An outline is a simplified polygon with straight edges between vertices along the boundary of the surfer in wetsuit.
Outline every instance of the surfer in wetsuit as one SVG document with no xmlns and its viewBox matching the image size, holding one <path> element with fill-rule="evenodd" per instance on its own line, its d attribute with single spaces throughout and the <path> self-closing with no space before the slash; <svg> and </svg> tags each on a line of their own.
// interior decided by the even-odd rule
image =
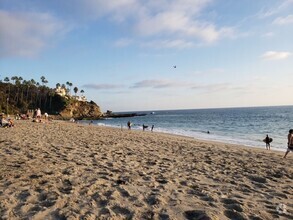
<svg viewBox="0 0 293 220">
<path fill-rule="evenodd" d="M 290 129 L 287 137 L 288 139 L 288 147 L 286 152 L 284 156 L 285 159 L 287 155 L 290 151 L 293 151 L 293 129 Z"/>
<path fill-rule="evenodd" d="M 266 144 L 266 149 L 269 150 L 270 150 L 270 143 L 272 142 L 272 138 L 269 138 L 269 136 L 267 134 L 266 137 L 264 140 L 264 141 Z"/>
</svg>

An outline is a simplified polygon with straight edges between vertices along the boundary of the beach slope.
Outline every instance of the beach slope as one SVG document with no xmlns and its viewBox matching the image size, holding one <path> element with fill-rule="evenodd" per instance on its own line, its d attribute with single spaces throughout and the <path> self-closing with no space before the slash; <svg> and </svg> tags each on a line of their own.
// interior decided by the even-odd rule
<svg viewBox="0 0 293 220">
<path fill-rule="evenodd" d="M 292 169 L 293 153 L 289 154 L 287 158 L 283 159 L 283 152 L 270 151 L 197 140 L 178 136 L 148 132 L 124 130 L 56 121 L 44 124 L 27 121 L 17 121 L 15 128 L 0 129 L 0 207 L 1 219 L 187 219 L 256 219 L 293 219 L 293 174 Z"/>
</svg>

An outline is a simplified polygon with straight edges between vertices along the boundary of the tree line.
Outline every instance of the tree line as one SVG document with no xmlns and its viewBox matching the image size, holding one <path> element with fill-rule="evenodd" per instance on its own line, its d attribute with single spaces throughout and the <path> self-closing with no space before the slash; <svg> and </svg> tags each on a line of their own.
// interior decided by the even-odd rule
<svg viewBox="0 0 293 220">
<path fill-rule="evenodd" d="M 11 78 L 7 77 L 0 81 L 0 112 L 4 112 L 8 114 L 25 113 L 29 110 L 32 109 L 40 108 L 50 114 L 58 114 L 59 111 L 62 111 L 71 99 L 71 89 L 73 84 L 69 81 L 64 84 L 57 83 L 56 88 L 60 86 L 60 87 L 64 89 L 68 95 L 67 97 L 62 97 L 56 94 L 55 89 L 47 86 L 48 80 L 43 76 L 40 77 L 40 83 L 33 79 L 28 80 L 24 79 L 20 76 L 12 76 Z M 76 96 L 78 91 L 79 91 L 78 87 L 74 87 L 73 90 Z M 81 90 L 80 93 L 83 94 L 85 90 Z"/>
</svg>

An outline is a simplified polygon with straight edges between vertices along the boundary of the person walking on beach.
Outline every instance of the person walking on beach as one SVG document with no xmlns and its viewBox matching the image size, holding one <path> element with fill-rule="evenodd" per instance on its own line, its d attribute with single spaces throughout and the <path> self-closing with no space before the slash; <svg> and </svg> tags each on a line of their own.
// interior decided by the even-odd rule
<svg viewBox="0 0 293 220">
<path fill-rule="evenodd" d="M 131 130 L 131 122 L 129 121 L 128 120 L 127 125 L 129 130 Z"/>
<path fill-rule="evenodd" d="M 146 131 L 144 130 L 148 128 L 148 126 L 143 124 L 143 131 Z"/>
<path fill-rule="evenodd" d="M 152 131 L 153 133 L 154 125 L 152 125 L 151 129 L 151 133 Z"/>
<path fill-rule="evenodd" d="M 285 159 L 287 155 L 290 151 L 293 151 L 293 129 L 290 129 L 288 135 L 288 147 L 286 152 L 284 156 Z"/>
<path fill-rule="evenodd" d="M 269 150 L 270 150 L 270 143 L 272 142 L 272 138 L 269 138 L 269 136 L 267 134 L 266 137 L 264 140 L 264 141 L 266 144 L 266 149 Z"/>
</svg>

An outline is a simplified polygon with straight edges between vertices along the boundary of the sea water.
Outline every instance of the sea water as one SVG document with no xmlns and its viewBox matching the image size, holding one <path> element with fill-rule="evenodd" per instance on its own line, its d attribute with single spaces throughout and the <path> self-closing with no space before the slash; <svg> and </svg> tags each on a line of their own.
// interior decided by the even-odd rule
<svg viewBox="0 0 293 220">
<path fill-rule="evenodd" d="M 258 107 L 236 108 L 206 109 L 180 110 L 148 111 L 138 113 L 146 113 L 146 116 L 141 116 L 129 118 L 118 118 L 92 121 L 94 124 L 99 125 L 123 128 L 127 130 L 127 122 L 131 121 L 132 125 L 132 129 L 142 129 L 143 124 L 149 126 L 146 132 L 150 131 L 152 125 L 154 125 L 154 131 L 187 136 L 199 139 L 228 143 L 237 144 L 248 146 L 265 148 L 265 144 L 263 140 L 267 134 L 272 138 L 271 148 L 277 150 L 285 150 L 287 147 L 287 136 L 289 129 L 293 129 L 293 106 L 279 106 L 277 107 Z"/>
</svg>

